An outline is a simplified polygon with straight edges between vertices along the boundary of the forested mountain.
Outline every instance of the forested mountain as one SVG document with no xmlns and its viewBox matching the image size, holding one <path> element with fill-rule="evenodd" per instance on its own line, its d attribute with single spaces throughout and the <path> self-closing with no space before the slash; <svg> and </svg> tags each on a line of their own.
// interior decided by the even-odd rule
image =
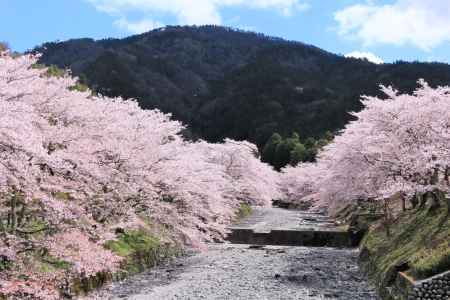
<svg viewBox="0 0 450 300">
<path fill-rule="evenodd" d="M 348 58 L 330 53 L 310 45 L 217 26 L 185 27 L 173 26 L 122 39 L 110 39 L 95 41 L 91 39 L 80 39 L 45 44 L 35 50 L 42 52 L 41 63 L 70 68 L 82 81 L 101 94 L 136 98 L 143 108 L 158 108 L 189 125 L 191 136 L 217 141 L 225 137 L 251 140 L 261 147 L 275 131 L 286 137 L 293 132 L 298 132 L 302 140 L 308 137 L 321 137 L 325 132 L 342 128 L 351 117 L 347 112 L 361 109 L 359 99 L 361 94 L 380 95 L 378 84 L 392 85 L 403 92 L 412 92 L 416 87 L 417 78 L 423 78 L 433 86 L 450 84 L 450 65 L 439 63 L 400 62 L 378 65 L 359 59 Z"/>
</svg>

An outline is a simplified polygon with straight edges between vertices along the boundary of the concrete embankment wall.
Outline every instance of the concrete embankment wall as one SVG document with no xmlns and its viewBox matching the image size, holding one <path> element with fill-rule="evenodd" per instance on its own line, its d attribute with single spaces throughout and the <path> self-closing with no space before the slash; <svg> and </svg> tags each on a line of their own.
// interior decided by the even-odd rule
<svg viewBox="0 0 450 300">
<path fill-rule="evenodd" d="M 268 232 L 256 232 L 252 229 L 244 228 L 233 228 L 231 233 L 227 238 L 230 242 L 240 244 L 271 245 L 299 246 L 322 247 L 356 247 L 360 241 L 350 233 L 346 231 L 334 231 L 330 230 L 325 231 L 315 230 L 272 230 Z"/>
</svg>

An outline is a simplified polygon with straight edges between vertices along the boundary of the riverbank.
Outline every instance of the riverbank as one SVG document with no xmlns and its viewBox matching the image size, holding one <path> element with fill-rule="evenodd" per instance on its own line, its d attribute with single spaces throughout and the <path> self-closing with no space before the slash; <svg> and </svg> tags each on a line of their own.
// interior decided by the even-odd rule
<svg viewBox="0 0 450 300">
<path fill-rule="evenodd" d="M 407 278 L 411 282 L 422 280 L 444 272 L 450 270 L 450 220 L 446 206 L 442 204 L 440 208 L 432 209 L 425 207 L 421 209 L 410 210 L 400 213 L 393 221 L 390 227 L 390 236 L 387 236 L 385 228 L 379 223 L 372 223 L 368 232 L 362 242 L 360 260 L 364 270 L 366 270 L 372 283 L 376 285 L 383 299 L 406 299 L 408 293 L 412 294 L 411 288 L 398 283 L 406 281 L 399 277 Z"/>
</svg>

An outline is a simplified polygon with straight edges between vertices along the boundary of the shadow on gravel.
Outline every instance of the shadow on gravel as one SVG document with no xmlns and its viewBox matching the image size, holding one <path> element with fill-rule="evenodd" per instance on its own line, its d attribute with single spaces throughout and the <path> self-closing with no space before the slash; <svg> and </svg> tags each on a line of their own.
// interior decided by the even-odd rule
<svg viewBox="0 0 450 300">
<path fill-rule="evenodd" d="M 344 250 L 329 248 L 311 248 L 295 257 L 287 257 L 289 269 L 284 272 L 279 274 L 275 274 L 274 279 L 280 281 L 298 286 L 303 288 L 307 288 L 311 297 L 318 296 L 322 296 L 329 299 L 362 300 L 374 300 L 378 299 L 376 291 L 367 287 L 367 280 L 363 273 L 359 270 L 357 263 L 357 252 L 353 250 Z"/>
</svg>

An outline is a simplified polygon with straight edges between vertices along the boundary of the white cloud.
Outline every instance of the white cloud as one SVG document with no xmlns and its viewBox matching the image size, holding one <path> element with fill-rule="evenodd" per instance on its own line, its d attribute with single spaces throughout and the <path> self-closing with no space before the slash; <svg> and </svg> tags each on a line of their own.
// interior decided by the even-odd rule
<svg viewBox="0 0 450 300">
<path fill-rule="evenodd" d="M 210 24 L 222 24 L 221 9 L 228 7 L 243 7 L 251 9 L 255 9 L 274 10 L 285 16 L 290 16 L 296 12 L 303 11 L 309 8 L 309 5 L 302 0 L 85 0 L 91 3 L 99 10 L 120 18 L 118 22 L 130 12 L 139 12 L 145 14 L 152 15 L 156 14 L 174 16 L 177 20 L 179 24 L 193 25 Z"/>
<path fill-rule="evenodd" d="M 375 44 L 412 45 L 421 49 L 427 51 L 445 42 L 450 41 L 450 1 L 446 0 L 397 0 L 392 4 L 378 5 L 373 1 L 369 1 L 364 4 L 353 5 L 336 12 L 334 17 L 338 24 L 338 33 L 342 36 L 351 38 L 361 40 L 365 46 L 370 46 Z"/>
<path fill-rule="evenodd" d="M 351 57 L 360 59 L 364 59 L 364 58 L 371 62 L 377 64 L 381 64 L 385 62 L 381 59 L 381 58 L 370 52 L 366 52 L 354 51 L 353 52 L 346 54 L 345 57 Z"/>
<path fill-rule="evenodd" d="M 114 25 L 121 29 L 135 34 L 139 34 L 153 29 L 162 27 L 165 26 L 161 23 L 156 21 L 145 19 L 135 22 L 131 22 L 126 19 L 127 18 L 122 17 L 114 22 Z"/>
</svg>

